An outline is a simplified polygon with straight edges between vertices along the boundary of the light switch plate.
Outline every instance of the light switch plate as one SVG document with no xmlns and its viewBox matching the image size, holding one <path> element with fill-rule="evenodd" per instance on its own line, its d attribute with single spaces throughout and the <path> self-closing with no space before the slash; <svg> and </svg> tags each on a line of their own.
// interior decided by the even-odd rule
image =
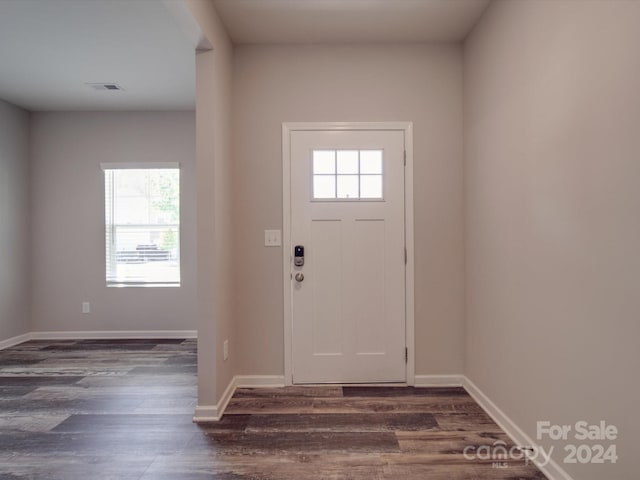
<svg viewBox="0 0 640 480">
<path fill-rule="evenodd" d="M 281 230 L 264 230 L 264 246 L 269 247 L 277 247 L 281 246 Z"/>
</svg>

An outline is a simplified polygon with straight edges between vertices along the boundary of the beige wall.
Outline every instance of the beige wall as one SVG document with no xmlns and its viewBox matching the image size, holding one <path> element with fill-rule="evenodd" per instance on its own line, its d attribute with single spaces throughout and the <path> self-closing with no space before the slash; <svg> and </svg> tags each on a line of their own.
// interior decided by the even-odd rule
<svg viewBox="0 0 640 480">
<path fill-rule="evenodd" d="M 0 100 L 0 317 L 0 341 L 8 339 L 28 332 L 30 324 L 29 291 L 29 188 L 28 183 L 29 161 L 28 154 L 29 132 L 29 115 L 26 111 Z"/>
<path fill-rule="evenodd" d="M 640 214 L 640 92 L 640 1 L 567 1 L 495 1 L 464 46 L 465 98 L 467 313 L 467 376 L 535 440 L 537 420 L 573 425 L 577 420 L 612 422 L 621 430 L 617 442 L 619 461 L 614 465 L 563 465 L 576 480 L 638 478 L 640 419 L 637 408 L 640 403 L 638 340 L 640 336 Z M 556 447 L 555 460 L 562 464 L 566 442 L 542 442 Z"/>
<path fill-rule="evenodd" d="M 463 325 L 462 98 L 461 48 L 457 46 L 378 46 L 323 47 L 240 46 L 234 49 L 233 134 L 234 158 L 234 204 L 236 316 L 240 351 L 239 374 L 282 375 L 284 370 L 283 334 L 282 249 L 263 247 L 263 229 L 282 228 L 282 165 L 281 126 L 284 121 L 414 121 L 414 132 L 416 285 L 416 374 L 457 374 L 463 372 Z"/>
<path fill-rule="evenodd" d="M 196 328 L 195 147 L 194 112 L 113 113 L 96 112 L 92 113 L 35 113 L 31 115 L 31 164 L 32 218 L 32 331 L 161 330 L 192 330 Z M 104 178 L 100 162 L 177 162 L 181 164 L 182 179 L 181 270 L 182 284 L 180 288 L 109 288 L 105 287 Z M 81 314 L 82 301 L 90 301 L 91 314 Z"/>
<path fill-rule="evenodd" d="M 232 183 L 231 179 L 232 163 L 230 134 L 231 124 L 231 110 L 232 70 L 231 66 L 232 46 L 211 2 L 206 0 L 189 0 L 188 6 L 212 49 L 199 51 L 196 56 L 197 98 L 196 102 L 197 132 L 198 222 L 198 366 L 198 406 L 211 407 L 216 404 L 236 372 L 234 368 L 237 358 L 237 346 L 233 308 L 234 245 L 232 223 Z M 223 361 L 223 342 L 228 339 L 230 346 L 230 359 Z"/>
</svg>

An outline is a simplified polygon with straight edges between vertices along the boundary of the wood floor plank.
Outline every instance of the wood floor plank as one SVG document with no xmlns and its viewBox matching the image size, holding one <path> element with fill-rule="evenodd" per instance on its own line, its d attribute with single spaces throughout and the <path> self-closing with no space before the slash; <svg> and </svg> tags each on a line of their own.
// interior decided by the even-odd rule
<svg viewBox="0 0 640 480">
<path fill-rule="evenodd" d="M 494 422 L 489 415 L 481 411 L 479 412 L 460 413 L 458 412 L 434 412 L 433 414 L 440 428 L 447 431 L 475 431 L 479 430 L 486 431 L 502 431 L 500 427 Z"/>
<path fill-rule="evenodd" d="M 230 400 L 225 415 L 261 413 L 265 414 L 304 413 L 314 413 L 314 397 L 309 397 L 282 396 L 280 397 L 264 397 L 252 398 L 244 397 L 236 398 L 235 396 Z"/>
<path fill-rule="evenodd" d="M 366 414 L 291 414 L 269 415 L 261 414 L 251 415 L 247 428 L 247 432 L 299 432 L 303 431 L 312 432 L 396 432 L 433 430 L 439 427 L 432 414 L 426 413 L 412 413 L 386 414 L 368 413 Z"/>
<path fill-rule="evenodd" d="M 35 384 L 31 386 L 0 386 L 0 398 L 13 398 L 22 397 L 38 388 Z"/>
<path fill-rule="evenodd" d="M 347 397 L 343 399 L 325 398 L 316 398 L 313 403 L 313 408 L 316 412 L 329 413 L 355 413 L 378 412 L 412 413 L 417 412 L 442 413 L 483 413 L 479 405 L 468 396 L 464 397 L 457 396 L 451 397 L 407 396 L 400 399 L 392 397 Z"/>
<path fill-rule="evenodd" d="M 172 355 L 167 358 L 164 362 L 164 364 L 169 365 L 197 365 L 197 355 L 193 354 L 194 355 L 189 354 L 187 355 Z"/>
<path fill-rule="evenodd" d="M 159 414 L 178 415 L 183 414 L 192 418 L 197 405 L 197 400 L 193 397 L 180 397 L 176 398 L 166 397 L 162 397 L 143 400 L 132 412 L 136 414 Z"/>
<path fill-rule="evenodd" d="M 289 386 L 278 388 L 238 388 L 234 394 L 234 399 L 245 398 L 249 398 L 253 399 L 260 398 L 301 397 L 312 397 L 316 398 L 329 397 L 343 397 L 343 387 L 337 386 Z"/>
<path fill-rule="evenodd" d="M 102 433 L 111 432 L 125 432 L 131 430 L 149 432 L 171 432 L 178 431 L 196 433 L 199 429 L 191 420 L 191 416 L 187 415 L 149 414 L 142 415 L 120 414 L 101 415 L 91 414 L 71 415 L 50 431 L 58 433 L 91 433 L 98 431 Z"/>
<path fill-rule="evenodd" d="M 151 343 L 132 343 L 126 344 L 111 342 L 109 343 L 79 343 L 63 345 L 51 345 L 43 348 L 42 350 L 47 351 L 54 350 L 59 352 L 78 351 L 102 351 L 125 352 L 135 350 L 151 350 L 156 346 Z"/>
<path fill-rule="evenodd" d="M 0 432 L 5 433 L 28 432 L 47 432 L 54 428 L 66 419 L 68 418 L 68 415 L 53 415 L 49 413 L 45 415 L 35 415 L 13 416 L 4 415 L 0 416 Z"/>
<path fill-rule="evenodd" d="M 115 455 L 69 456 L 51 455 L 35 456 L 31 454 L 25 455 L 14 455 L 0 454 L 0 478 L 10 480 L 18 479 L 77 480 L 99 479 L 104 480 L 138 480 L 153 462 L 157 455 Z"/>
<path fill-rule="evenodd" d="M 507 435 L 502 432 L 489 432 L 479 431 L 471 432 L 465 431 L 457 432 L 433 430 L 432 431 L 406 432 L 396 432 L 400 448 L 403 453 L 420 454 L 463 454 L 464 450 L 467 446 L 479 447 L 484 445 L 491 446 L 499 442 L 509 448 L 514 445 Z"/>
<path fill-rule="evenodd" d="M 85 378 L 82 376 L 69 376 L 59 374 L 61 375 L 46 376 L 24 375 L 21 376 L 17 375 L 8 376 L 0 375 L 0 383 L 3 387 L 12 386 L 20 386 L 35 387 L 35 388 L 43 386 L 60 385 L 73 385 Z"/>
<path fill-rule="evenodd" d="M 150 366 L 140 366 L 129 369 L 128 374 L 133 375 L 157 375 L 180 374 L 186 373 L 187 374 L 197 374 L 197 366 L 189 364 L 185 365 L 173 364 L 169 365 L 164 364 L 160 365 Z"/>
<path fill-rule="evenodd" d="M 365 452 L 373 455 L 388 452 L 400 452 L 398 442 L 394 433 L 390 432 L 260 432 L 243 433 L 216 432 L 194 437 L 188 447 L 190 451 L 213 449 L 224 455 L 245 454 L 250 451 L 253 455 L 260 456 L 286 453 L 291 454 L 310 452 L 317 453 L 343 453 Z"/>
<path fill-rule="evenodd" d="M 234 455 L 220 457 L 214 454 L 196 453 L 182 453 L 170 455 L 159 455 L 146 472 L 142 480 L 171 479 L 209 479 L 258 480 L 307 480 L 347 479 L 380 480 L 386 478 L 383 474 L 384 463 L 378 456 L 363 454 L 344 454 L 340 455 L 326 454 L 282 454 L 262 457 L 258 463 L 248 455 Z"/>
<path fill-rule="evenodd" d="M 407 387 L 363 386 L 346 386 L 342 388 L 344 397 L 392 397 L 396 398 L 410 396 L 430 396 L 447 397 L 458 396 L 469 397 L 468 393 L 461 387 Z"/>
<path fill-rule="evenodd" d="M 129 376 L 125 375 L 101 376 L 92 376 L 84 377 L 82 380 L 78 381 L 78 385 L 88 388 L 103 387 L 130 386 L 140 388 L 144 388 L 152 386 L 182 386 L 197 385 L 197 379 L 194 375 L 176 374 L 174 375 L 151 375 Z"/>
<path fill-rule="evenodd" d="M 480 479 L 501 480 L 539 480 L 547 478 L 534 467 L 527 466 L 509 465 L 499 468 L 490 465 L 472 464 L 468 463 L 453 464 L 449 463 L 426 465 L 389 465 L 384 468 L 384 472 L 385 478 L 401 478 L 407 480 L 421 480 L 425 479 L 434 480 L 476 480 Z"/>
<path fill-rule="evenodd" d="M 192 440 L 194 433 L 190 432 L 151 432 L 130 430 L 123 432 L 106 432 L 96 431 L 89 433 L 30 433 L 0 434 L 0 451 L 20 455 L 60 455 L 64 456 L 73 455 L 150 455 L 181 450 Z"/>
</svg>

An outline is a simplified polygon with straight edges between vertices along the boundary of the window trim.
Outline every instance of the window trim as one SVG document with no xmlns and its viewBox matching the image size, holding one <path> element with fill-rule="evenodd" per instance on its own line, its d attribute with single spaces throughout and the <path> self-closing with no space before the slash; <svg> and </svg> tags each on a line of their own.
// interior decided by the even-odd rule
<svg viewBox="0 0 640 480">
<path fill-rule="evenodd" d="M 130 162 L 114 163 L 104 162 L 100 164 L 101 170 L 126 169 L 180 169 L 180 162 L 136 162 L 132 163 Z"/>
<path fill-rule="evenodd" d="M 178 169 L 180 173 L 179 196 L 179 202 L 180 206 L 179 215 L 179 226 L 182 224 L 182 171 L 180 162 L 101 162 L 100 167 L 102 174 L 103 195 L 102 197 L 103 213 L 102 218 L 106 220 L 106 207 L 105 174 L 106 170 L 146 170 L 169 169 Z M 134 281 L 109 281 L 107 278 L 106 266 L 107 258 L 107 226 L 105 221 L 104 240 L 103 244 L 104 250 L 104 277 L 107 288 L 152 288 L 157 287 L 164 288 L 168 287 L 175 288 L 180 288 L 182 283 L 182 279 L 177 282 L 168 282 L 156 281 L 152 282 Z M 182 255 L 180 255 L 180 273 L 182 270 Z M 182 231 L 179 227 L 180 236 Z"/>
<path fill-rule="evenodd" d="M 347 148 L 325 147 L 309 150 L 309 179 L 310 183 L 309 190 L 310 202 L 315 203 L 369 203 L 380 202 L 384 203 L 386 200 L 386 156 L 383 148 Z M 360 160 L 358 163 L 358 172 L 351 174 L 342 174 L 338 173 L 337 156 L 335 160 L 335 172 L 328 174 L 314 174 L 314 153 L 317 151 L 332 151 L 336 154 L 340 151 L 355 151 L 359 152 L 358 160 L 360 159 L 360 152 L 365 151 L 380 151 L 382 155 L 382 166 L 381 173 L 378 174 L 360 173 Z M 359 192 L 360 194 L 360 181 L 361 177 L 370 176 L 380 176 L 382 183 L 382 197 L 338 197 L 337 182 L 335 191 L 336 197 L 315 197 L 314 184 L 314 180 L 316 176 L 322 176 L 333 177 L 336 182 L 338 177 L 352 175 L 358 177 Z"/>
</svg>

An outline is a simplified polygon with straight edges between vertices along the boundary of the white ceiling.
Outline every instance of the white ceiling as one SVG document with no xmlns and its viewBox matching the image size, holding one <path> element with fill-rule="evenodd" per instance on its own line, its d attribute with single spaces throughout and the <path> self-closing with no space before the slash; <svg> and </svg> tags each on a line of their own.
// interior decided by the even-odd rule
<svg viewBox="0 0 640 480">
<path fill-rule="evenodd" d="M 334 43 L 400 43 L 433 42 L 461 42 L 473 27 L 491 0 L 214 0 L 214 4 L 233 41 L 238 44 L 259 44 L 266 43 L 289 44 Z"/>
<path fill-rule="evenodd" d="M 0 98 L 33 111 L 64 110 L 192 110 L 195 105 L 195 71 L 193 19 L 185 20 L 189 15 L 185 0 L 0 0 Z M 458 42 L 463 40 L 486 8 L 490 0 L 214 0 L 215 5 L 234 43 L 270 43 L 291 44 L 314 43 L 365 43 Z M 125 91 L 95 91 L 86 83 L 118 83 Z"/>
<path fill-rule="evenodd" d="M 0 0 L 0 98 L 30 110 L 176 110 L 193 109 L 195 104 L 195 69 L 194 46 L 175 19 L 165 2 L 158 0 Z M 114 82 L 125 88 L 122 92 L 97 91 L 87 86 L 87 82 Z"/>
</svg>

